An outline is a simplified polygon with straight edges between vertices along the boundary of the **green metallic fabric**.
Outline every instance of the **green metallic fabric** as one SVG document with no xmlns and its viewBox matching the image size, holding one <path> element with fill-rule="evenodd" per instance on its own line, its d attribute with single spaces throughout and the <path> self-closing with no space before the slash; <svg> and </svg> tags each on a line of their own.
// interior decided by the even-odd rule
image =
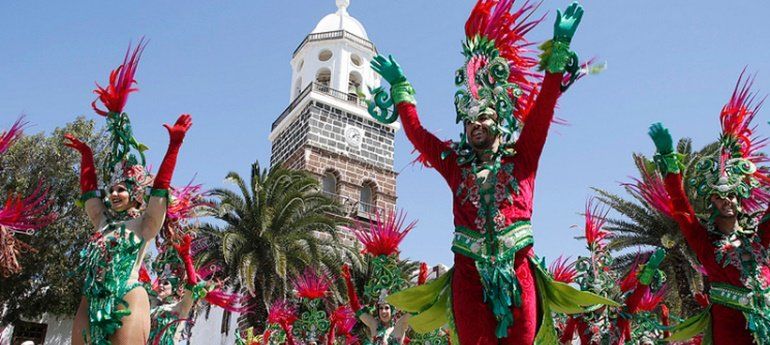
<svg viewBox="0 0 770 345">
<path fill-rule="evenodd" d="M 722 283 L 712 283 L 709 293 L 710 299 L 713 303 L 723 305 L 727 307 L 742 311 L 747 321 L 747 328 L 753 335 L 755 339 L 755 344 L 762 345 L 766 345 L 770 344 L 770 289 L 762 291 L 755 291 L 745 288 Z"/>
<path fill-rule="evenodd" d="M 83 294 L 88 301 L 88 310 L 89 326 L 88 333 L 84 332 L 86 343 L 98 345 L 105 345 L 110 344 L 109 337 L 122 326 L 121 318 L 131 313 L 123 296 L 136 286 L 141 286 L 141 283 L 128 284 L 138 254 L 145 242 L 133 233 L 127 230 L 124 219 L 108 219 L 106 227 L 95 233 L 88 245 L 80 252 L 81 260 L 79 271 L 85 272 L 85 283 L 83 287 Z"/>
<path fill-rule="evenodd" d="M 664 340 L 669 342 L 678 341 L 686 341 L 700 334 L 704 334 L 701 345 L 709 345 L 713 344 L 711 329 L 711 325 L 710 306 L 703 311 L 689 318 L 669 329 L 671 335 Z"/>
<path fill-rule="evenodd" d="M 103 192 L 100 190 L 92 190 L 94 191 L 89 191 L 82 194 L 78 201 L 78 205 L 82 206 L 87 201 L 91 199 L 100 199 L 104 197 Z"/>
<path fill-rule="evenodd" d="M 661 154 L 659 153 L 654 156 L 654 160 L 657 165 L 659 170 L 664 176 L 668 174 L 679 174 L 684 168 L 681 162 L 682 158 L 681 154 L 673 152 L 669 152 L 671 153 Z"/>
<path fill-rule="evenodd" d="M 499 232 L 487 232 L 485 235 L 461 226 L 456 227 L 452 245 L 452 251 L 456 253 L 464 255 L 477 261 L 501 261 L 513 259 L 517 251 L 525 247 L 534 243 L 532 227 L 530 221 L 520 221 L 512 224 Z M 497 257 L 491 260 L 492 255 Z"/>
<path fill-rule="evenodd" d="M 163 198 L 167 200 L 168 202 L 169 196 L 169 191 L 166 189 L 156 189 L 152 188 L 150 191 L 150 196 L 155 197 Z"/>
<path fill-rule="evenodd" d="M 322 299 L 312 299 L 302 298 L 300 305 L 300 313 L 299 318 L 293 323 L 292 332 L 294 337 L 304 343 L 313 341 L 320 342 L 321 337 L 325 335 L 329 331 L 331 324 L 328 318 Z"/>
<path fill-rule="evenodd" d="M 369 114 L 379 122 L 385 124 L 389 124 L 395 122 L 399 115 L 395 105 L 404 102 L 417 105 L 414 97 L 415 91 L 406 78 L 391 85 L 390 95 L 383 87 L 369 89 L 372 96 L 372 100 L 367 100 L 368 110 Z"/>
<path fill-rule="evenodd" d="M 498 232 L 494 231 L 487 231 L 483 234 L 463 227 L 456 227 L 452 250 L 457 253 L 473 259 L 482 281 L 485 302 L 490 306 L 498 321 L 496 333 L 499 338 L 507 336 L 507 330 L 514 322 L 511 306 L 521 306 L 521 289 L 513 264 L 516 252 L 525 247 L 534 243 L 530 221 L 519 221 Z"/>
<path fill-rule="evenodd" d="M 175 337 L 179 323 L 180 316 L 171 305 L 163 305 L 152 309 L 151 312 L 151 328 L 148 343 L 153 344 L 159 336 L 158 345 L 175 345 Z"/>
<path fill-rule="evenodd" d="M 451 295 L 452 297 L 451 280 L 453 269 L 449 271 L 437 278 L 422 285 L 415 286 L 398 292 L 387 297 L 387 302 L 392 305 L 397 309 L 414 314 L 408 322 L 413 331 L 423 334 L 431 333 L 443 327 L 447 327 L 453 344 L 459 344 L 454 328 L 454 323 L 452 314 Z"/>
<path fill-rule="evenodd" d="M 385 256 L 385 254 L 370 258 L 371 272 L 371 279 L 368 279 L 364 287 L 364 293 L 366 297 L 374 301 L 378 300 L 383 290 L 390 292 L 401 290 L 409 285 L 408 281 L 399 267 L 397 255 Z"/>
<path fill-rule="evenodd" d="M 145 164 L 145 158 L 144 153 L 148 148 L 144 145 L 138 142 L 133 135 L 131 124 L 128 115 L 124 113 L 109 112 L 107 116 L 107 130 L 110 134 L 109 153 L 103 171 L 105 175 L 105 181 L 109 181 L 110 175 L 118 164 L 124 161 L 129 161 L 135 164 L 140 163 L 143 167 Z M 137 161 L 135 157 L 130 153 L 132 149 L 136 150 L 139 154 L 141 160 Z"/>
<path fill-rule="evenodd" d="M 604 305 L 614 307 L 621 306 L 616 302 L 587 291 L 581 291 L 568 284 L 556 281 L 551 277 L 544 266 L 533 258 L 531 261 L 536 281 L 539 303 L 542 308 L 542 317 L 539 329 L 535 339 L 535 344 L 540 345 L 544 345 L 559 344 L 558 338 L 551 313 L 576 314 L 585 313 L 591 311 L 598 305 Z"/>
</svg>

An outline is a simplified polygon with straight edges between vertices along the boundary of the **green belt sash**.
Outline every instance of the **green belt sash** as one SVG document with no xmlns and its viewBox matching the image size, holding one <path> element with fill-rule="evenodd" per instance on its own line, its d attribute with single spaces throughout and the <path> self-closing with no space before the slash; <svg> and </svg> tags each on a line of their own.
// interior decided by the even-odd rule
<svg viewBox="0 0 770 345">
<path fill-rule="evenodd" d="M 770 296 L 769 294 L 759 295 L 755 294 L 752 290 L 745 288 L 722 283 L 712 283 L 709 294 L 712 302 L 745 312 L 756 312 L 764 308 L 767 304 L 767 300 Z"/>
<path fill-rule="evenodd" d="M 483 234 L 460 226 L 456 227 L 452 250 L 457 253 L 473 259 L 481 280 L 483 288 L 483 300 L 491 309 L 497 320 L 496 334 L 498 338 L 506 337 L 508 329 L 514 322 L 511 307 L 520 307 L 522 302 L 521 289 L 513 263 L 516 252 L 521 249 L 533 243 L 532 229 L 530 221 L 518 221 L 499 231 L 489 231 Z"/>
<path fill-rule="evenodd" d="M 460 226 L 456 226 L 452 247 L 452 251 L 478 261 L 490 261 L 493 256 L 497 260 L 509 260 L 514 258 L 516 252 L 524 247 L 534 244 L 532 228 L 530 221 L 518 221 L 498 232 L 489 232 L 485 234 Z"/>
<path fill-rule="evenodd" d="M 770 290 L 755 291 L 742 287 L 735 286 L 723 283 L 712 283 L 709 293 L 711 301 L 714 303 L 729 307 L 743 312 L 747 322 L 747 327 L 752 333 L 757 343 L 761 345 L 770 344 Z"/>
</svg>

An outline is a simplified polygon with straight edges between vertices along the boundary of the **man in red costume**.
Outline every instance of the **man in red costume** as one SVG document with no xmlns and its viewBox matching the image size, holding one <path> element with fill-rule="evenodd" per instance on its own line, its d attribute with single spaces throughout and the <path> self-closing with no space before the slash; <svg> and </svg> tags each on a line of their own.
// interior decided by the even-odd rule
<svg viewBox="0 0 770 345">
<path fill-rule="evenodd" d="M 702 322 L 692 322 L 684 325 L 711 327 L 711 335 L 706 329 L 704 338 L 713 337 L 713 344 L 770 344 L 770 258 L 767 247 L 770 242 L 770 223 L 762 221 L 760 205 L 768 201 L 768 177 L 754 164 L 767 160 L 755 151 L 759 146 L 750 123 L 759 107 L 752 105 L 753 95 L 750 91 L 751 77 L 743 84 L 742 75 L 728 104 L 723 107 L 720 118 L 722 126 L 719 149 L 714 156 L 702 158 L 695 166 L 694 177 L 687 183 L 696 189 L 695 195 L 707 208 L 710 213 L 706 219 L 699 219 L 684 190 L 679 153 L 674 152 L 671 135 L 660 123 L 652 125 L 649 133 L 657 149 L 655 159 L 664 177 L 665 187 L 672 200 L 674 208 L 673 216 L 686 240 L 707 273 L 710 299 L 712 304 L 703 316 Z M 686 334 L 696 334 L 691 328 Z"/>
<path fill-rule="evenodd" d="M 534 344 L 538 325 L 538 290 L 545 287 L 539 286 L 538 267 L 531 264 L 530 259 L 534 258 L 532 230 L 530 222 L 536 171 L 558 97 L 577 76 L 579 68 L 577 55 L 568 48 L 584 10 L 575 2 L 563 13 L 558 12 L 553 39 L 544 43 L 539 68 L 546 73 L 542 82 L 532 81 L 538 61 L 527 54 L 530 45 L 523 36 L 540 21 L 526 22 L 536 7 L 526 3 L 521 9 L 511 12 L 513 1 L 479 0 L 466 23 L 466 38 L 464 45 L 465 65 L 456 72 L 456 85 L 463 88 L 456 93 L 457 122 L 462 121 L 465 130 L 459 143 L 444 142 L 422 127 L 418 118 L 413 90 L 400 67 L 392 57 L 376 56 L 371 64 L 373 69 L 391 84 L 391 102 L 382 89 L 373 90 L 375 100 L 370 106 L 370 113 L 381 122 L 392 122 L 401 114 L 405 134 L 421 155 L 421 160 L 438 171 L 447 182 L 454 195 L 453 204 L 455 231 L 452 250 L 455 254 L 454 268 L 447 275 L 428 284 L 403 291 L 387 299 L 397 308 L 412 312 L 423 312 L 409 320 L 415 331 L 429 331 L 442 326 L 441 315 L 450 314 L 460 344 Z M 389 117 L 384 116 L 392 103 L 396 109 Z M 451 308 L 451 313 L 445 312 L 441 308 Z M 591 294 L 594 303 L 600 300 Z"/>
</svg>

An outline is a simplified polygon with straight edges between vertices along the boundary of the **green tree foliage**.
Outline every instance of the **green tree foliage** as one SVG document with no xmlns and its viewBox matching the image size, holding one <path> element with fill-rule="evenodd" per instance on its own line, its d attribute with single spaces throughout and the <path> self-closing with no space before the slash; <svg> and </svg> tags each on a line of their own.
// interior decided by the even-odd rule
<svg viewBox="0 0 770 345">
<path fill-rule="evenodd" d="M 96 155 L 96 165 L 100 167 L 104 157 L 104 148 L 108 140 L 102 131 L 95 130 L 93 122 L 81 117 L 48 135 L 42 133 L 24 136 L 0 157 L 0 199 L 4 200 L 8 193 L 17 192 L 27 195 L 40 185 L 47 189 L 49 197 L 54 199 L 52 211 L 59 214 L 58 220 L 49 226 L 39 230 L 33 236 L 17 235 L 20 239 L 37 249 L 38 253 L 22 253 L 20 260 L 23 270 L 20 274 L 5 278 L 0 277 L 0 324 L 6 324 L 21 318 L 34 319 L 45 313 L 61 315 L 73 315 L 79 302 L 82 277 L 75 272 L 79 258 L 79 253 L 86 243 L 93 229 L 82 208 L 76 206 L 75 202 L 79 196 L 79 172 L 80 154 L 62 145 L 62 134 L 71 133 L 91 146 Z"/>
<path fill-rule="evenodd" d="M 595 189 L 600 200 L 618 213 L 620 217 L 607 219 L 606 229 L 613 232 L 613 236 L 609 239 L 608 250 L 623 253 L 615 258 L 615 263 L 621 271 L 627 271 L 639 255 L 639 247 L 645 253 L 649 253 L 658 248 L 665 248 L 669 253 L 660 268 L 666 272 L 669 289 L 665 302 L 676 315 L 691 315 L 700 309 L 693 297 L 693 293 L 703 290 L 703 278 L 693 267 L 699 264 L 693 253 L 687 245 L 678 226 L 673 219 L 658 211 L 630 188 L 626 186 L 626 191 L 630 197 L 626 197 L 599 189 Z M 713 143 L 698 151 L 693 152 L 691 140 L 686 138 L 679 141 L 677 151 L 683 154 L 685 189 L 696 212 L 700 213 L 705 211 L 705 206 L 695 200 L 694 191 L 686 182 L 693 174 L 696 162 L 703 157 L 714 153 L 718 144 Z M 634 153 L 633 158 L 641 175 L 644 171 L 655 171 L 655 168 L 647 157 Z"/>
<path fill-rule="evenodd" d="M 236 191 L 222 188 L 212 190 L 215 207 L 219 210 L 217 217 L 224 225 L 209 225 L 202 228 L 200 233 L 219 245 L 221 253 L 210 253 L 204 260 L 211 260 L 220 256 L 225 263 L 227 273 L 233 284 L 246 290 L 254 297 L 257 309 L 251 320 L 258 330 L 263 329 L 267 314 L 267 305 L 278 298 L 286 297 L 292 289 L 291 278 L 299 274 L 307 267 L 315 267 L 333 277 L 338 275 L 342 263 L 356 260 L 354 253 L 340 242 L 341 228 L 344 224 L 341 205 L 321 193 L 317 179 L 305 172 L 276 167 L 262 170 L 257 162 L 252 165 L 250 178 L 248 182 L 235 172 L 230 172 L 226 178 L 236 186 Z M 339 301 L 339 292 L 335 296 Z"/>
</svg>

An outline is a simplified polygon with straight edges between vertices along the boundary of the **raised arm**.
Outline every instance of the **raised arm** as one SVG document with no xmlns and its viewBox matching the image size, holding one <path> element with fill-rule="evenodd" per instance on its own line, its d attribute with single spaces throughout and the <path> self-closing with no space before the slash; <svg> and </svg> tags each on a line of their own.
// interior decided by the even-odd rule
<svg viewBox="0 0 770 345">
<path fill-rule="evenodd" d="M 180 244 L 174 244 L 174 247 L 185 266 L 186 279 L 183 298 L 177 306 L 178 315 L 183 319 L 188 317 L 189 313 L 196 301 L 205 297 L 206 291 L 204 286 L 199 285 L 199 280 L 194 265 L 192 256 L 190 252 L 191 242 L 191 238 L 189 234 L 184 236 Z"/>
<path fill-rule="evenodd" d="M 545 143 L 550 125 L 553 119 L 556 103 L 563 90 L 562 83 L 565 71 L 571 72 L 573 80 L 576 76 L 578 64 L 577 55 L 568 48 L 583 15 L 583 8 L 575 1 L 563 12 L 557 10 L 557 16 L 554 26 L 554 38 L 541 46 L 543 53 L 541 57 L 540 69 L 545 71 L 545 76 L 535 103 L 527 116 L 520 136 L 517 141 L 516 146 L 517 155 L 520 162 L 518 168 L 525 171 L 525 176 L 533 176 L 536 172 L 539 159 Z"/>
<path fill-rule="evenodd" d="M 148 241 L 154 238 L 159 231 L 164 221 L 168 203 L 169 188 L 176 164 L 177 155 L 182 144 L 186 133 L 192 125 L 191 117 L 187 114 L 183 114 L 177 120 L 173 126 L 164 123 L 164 127 L 168 130 L 170 139 L 169 146 L 155 178 L 147 208 L 143 219 L 142 228 L 142 237 Z"/>
<path fill-rule="evenodd" d="M 372 69 L 383 77 L 391 86 L 391 96 L 397 112 L 401 117 L 404 130 L 407 137 L 417 150 L 427 161 L 433 167 L 451 184 L 460 176 L 457 168 L 456 157 L 453 152 L 448 156 L 442 157 L 443 153 L 450 150 L 449 144 L 439 139 L 421 125 L 416 107 L 416 101 L 414 97 L 414 90 L 404 75 L 403 70 L 391 55 L 387 58 L 378 54 L 371 62 Z"/>
<path fill-rule="evenodd" d="M 656 147 L 655 161 L 664 178 L 664 186 L 671 199 L 674 210 L 673 216 L 688 244 L 702 262 L 706 258 L 703 256 L 713 254 L 706 233 L 700 224 L 685 192 L 681 173 L 682 169 L 679 154 L 674 151 L 672 138 L 668 130 L 660 123 L 651 124 L 648 134 L 652 139 Z"/>
<path fill-rule="evenodd" d="M 411 314 L 405 313 L 397 319 L 394 328 L 393 333 L 396 338 L 399 342 L 403 342 L 407 332 L 408 332 L 409 328 L 408 322 L 411 317 Z"/>
<path fill-rule="evenodd" d="M 106 208 L 103 202 L 102 193 L 97 186 L 97 178 L 93 155 L 91 148 L 87 145 L 70 134 L 64 134 L 64 145 L 76 150 L 81 154 L 80 175 L 81 202 L 83 202 L 86 213 L 96 229 L 100 226 L 103 219 Z"/>
<path fill-rule="evenodd" d="M 373 316 L 366 312 L 366 311 L 360 304 L 359 299 L 352 281 L 349 266 L 346 264 L 343 265 L 341 274 L 345 281 L 349 303 L 351 308 L 356 315 L 368 329 L 371 335 L 376 335 L 378 322 Z"/>
</svg>

